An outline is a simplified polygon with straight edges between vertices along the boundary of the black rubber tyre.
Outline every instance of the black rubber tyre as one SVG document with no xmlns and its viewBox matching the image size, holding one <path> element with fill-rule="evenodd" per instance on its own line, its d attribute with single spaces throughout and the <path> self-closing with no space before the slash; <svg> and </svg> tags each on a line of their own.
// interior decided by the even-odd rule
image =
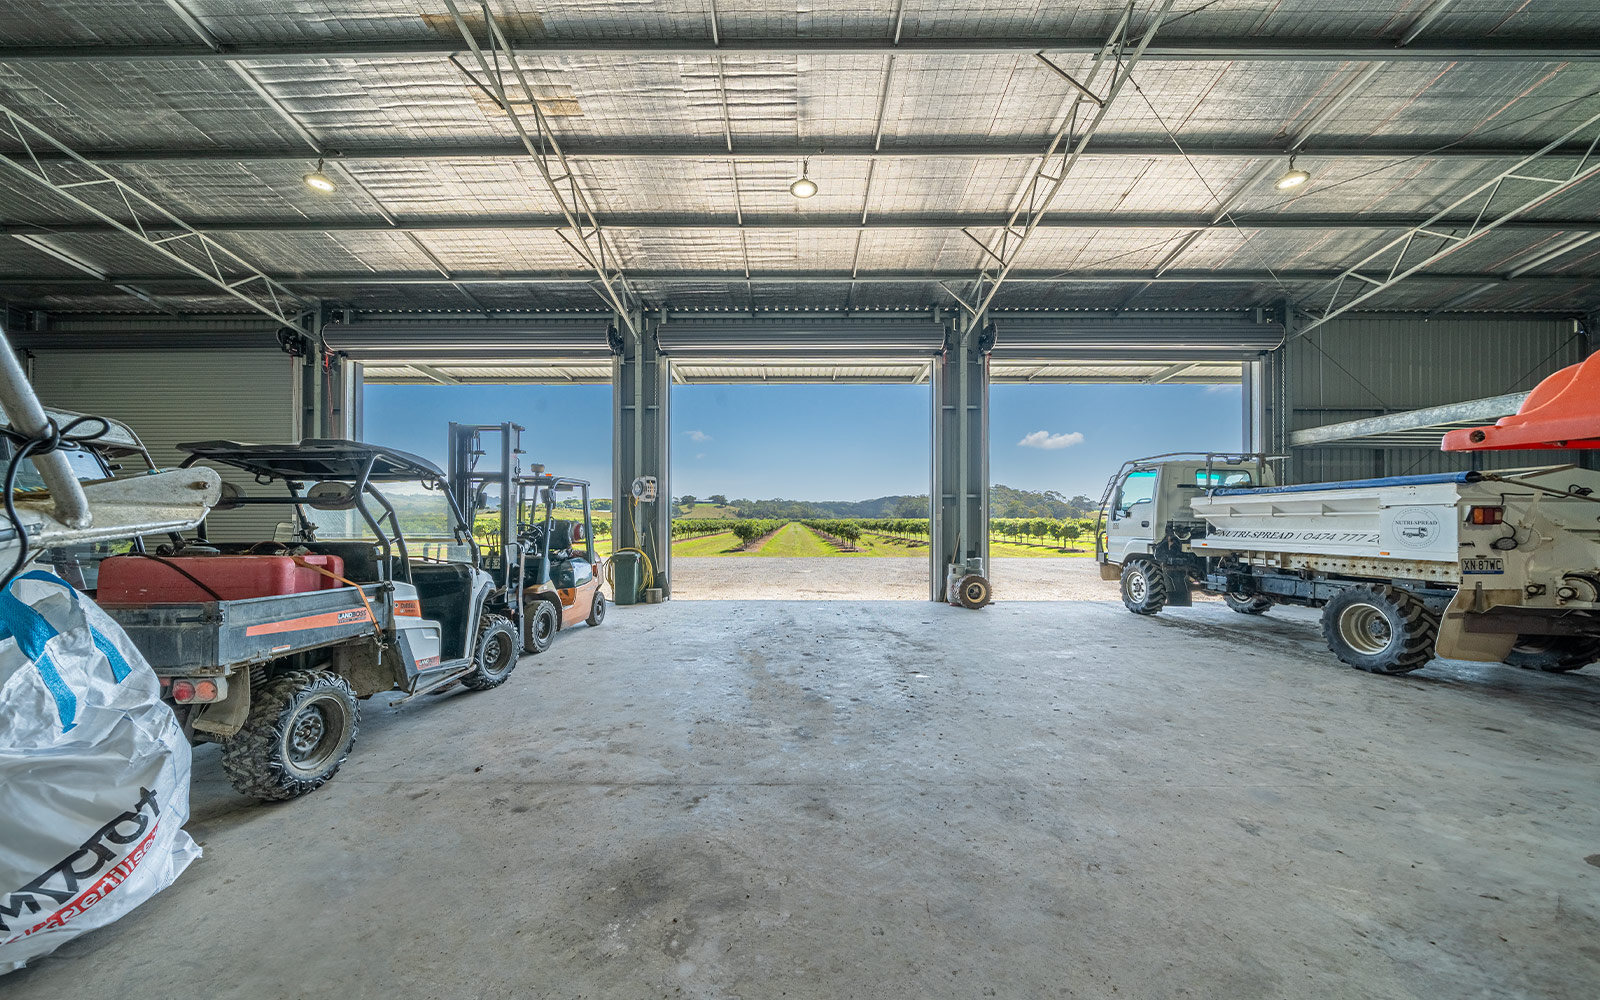
<svg viewBox="0 0 1600 1000">
<path fill-rule="evenodd" d="M 265 801 L 283 801 L 309 793 L 329 781 L 346 759 L 358 734 L 359 704 L 348 682 L 336 673 L 320 670 L 295 670 L 273 677 L 254 691 L 247 720 L 241 730 L 222 744 L 222 766 L 230 782 L 239 793 Z"/>
<path fill-rule="evenodd" d="M 962 607 L 975 610 L 984 607 L 992 601 L 992 588 L 986 578 L 979 574 L 968 574 L 960 579 L 957 584 L 956 599 Z"/>
<path fill-rule="evenodd" d="M 1128 560 L 1123 564 L 1121 574 L 1121 596 L 1126 608 L 1135 614 L 1152 615 L 1159 613 L 1165 606 L 1168 597 L 1165 572 L 1151 560 L 1137 558 Z"/>
<path fill-rule="evenodd" d="M 603 623 L 606 613 L 606 600 L 602 589 L 597 588 L 590 614 L 586 620 L 587 624 L 592 627 L 598 627 Z"/>
<path fill-rule="evenodd" d="M 1504 662 L 1508 665 L 1547 672 L 1566 672 L 1579 669 L 1600 659 L 1600 639 L 1582 636 L 1521 635 Z"/>
<path fill-rule="evenodd" d="M 1262 595 L 1251 595 L 1224 593 L 1223 598 L 1226 605 L 1235 612 L 1247 615 L 1261 615 L 1272 609 L 1273 603 L 1268 597 Z"/>
<path fill-rule="evenodd" d="M 559 618 L 554 604 L 548 601 L 540 600 L 533 603 L 527 614 L 525 652 L 532 654 L 541 653 L 549 649 L 552 644 L 559 626 Z"/>
<path fill-rule="evenodd" d="M 505 682 L 516 667 L 518 659 L 515 630 L 510 620 L 498 615 L 485 615 L 480 627 L 473 671 L 461 678 L 460 683 L 471 690 L 486 690 L 497 687 Z"/>
<path fill-rule="evenodd" d="M 1342 662 L 1362 670 L 1383 674 L 1404 674 L 1422 667 L 1433 658 L 1438 621 L 1415 596 L 1403 590 L 1386 586 L 1358 586 L 1341 591 L 1324 606 L 1322 617 L 1322 629 L 1327 646 Z"/>
</svg>

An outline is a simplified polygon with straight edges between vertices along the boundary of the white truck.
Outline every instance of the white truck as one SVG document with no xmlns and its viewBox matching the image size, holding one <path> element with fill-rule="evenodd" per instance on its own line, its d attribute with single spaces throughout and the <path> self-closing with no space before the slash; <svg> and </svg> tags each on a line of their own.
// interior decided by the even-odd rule
<svg viewBox="0 0 1600 1000">
<path fill-rule="evenodd" d="M 1236 612 L 1255 615 L 1281 603 L 1322 608 L 1322 631 L 1332 653 L 1351 666 L 1378 673 L 1405 674 L 1437 657 L 1496 662 L 1549 671 L 1570 671 L 1600 659 L 1600 473 L 1567 465 L 1493 473 L 1469 472 L 1278 486 L 1267 458 L 1259 455 L 1173 454 L 1129 461 L 1109 482 L 1096 535 L 1096 555 L 1104 579 L 1120 580 L 1123 602 L 1135 614 L 1154 615 L 1167 606 L 1189 606 L 1194 591 L 1221 595 Z"/>
</svg>

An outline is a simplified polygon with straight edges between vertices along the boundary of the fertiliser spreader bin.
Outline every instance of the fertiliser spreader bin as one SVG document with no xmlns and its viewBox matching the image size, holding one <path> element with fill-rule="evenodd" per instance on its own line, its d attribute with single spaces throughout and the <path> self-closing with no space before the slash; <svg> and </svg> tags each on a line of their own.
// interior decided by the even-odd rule
<svg viewBox="0 0 1600 1000">
<path fill-rule="evenodd" d="M 313 790 L 333 776 L 355 742 L 359 699 L 394 690 L 411 697 L 460 685 L 479 690 L 497 687 L 513 672 L 520 649 L 518 632 L 495 611 L 495 581 L 478 566 L 478 551 L 436 465 L 406 452 L 345 440 L 308 440 L 294 444 L 258 445 L 219 441 L 183 445 L 186 467 L 204 463 L 249 473 L 257 483 L 247 495 L 230 484 L 197 537 L 176 537 L 151 553 L 113 557 L 100 563 L 98 601 L 130 635 L 161 678 L 164 697 L 194 740 L 221 743 L 223 767 L 236 790 L 261 799 L 288 799 Z M 282 519 L 277 531 L 261 538 L 260 510 Z"/>
<path fill-rule="evenodd" d="M 1342 662 L 1377 673 L 1407 673 L 1438 657 L 1497 662 L 1552 671 L 1574 670 L 1600 658 L 1600 474 L 1567 466 L 1499 473 L 1463 472 L 1277 487 L 1264 456 L 1161 456 L 1129 462 L 1110 483 L 1096 552 L 1104 575 L 1121 580 L 1124 605 L 1137 614 L 1155 614 L 1167 605 L 1189 605 L 1191 591 L 1219 594 L 1238 613 L 1260 614 L 1281 603 L 1323 608 L 1324 639 Z"/>
</svg>

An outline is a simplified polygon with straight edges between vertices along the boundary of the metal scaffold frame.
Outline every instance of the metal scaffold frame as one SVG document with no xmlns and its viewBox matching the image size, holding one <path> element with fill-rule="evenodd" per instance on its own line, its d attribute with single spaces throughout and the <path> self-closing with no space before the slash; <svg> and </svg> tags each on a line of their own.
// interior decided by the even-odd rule
<svg viewBox="0 0 1600 1000">
<path fill-rule="evenodd" d="M 637 339 L 641 331 L 635 319 L 638 299 L 617 262 L 617 257 L 556 137 L 551 128 L 513 48 L 486 1 L 480 5 L 495 64 L 491 63 L 454 0 L 443 0 L 483 74 L 566 221 L 566 227 L 555 232 L 595 272 L 603 297 L 615 312 L 619 320 Z M 530 135 L 506 90 L 499 56 L 503 54 L 531 111 L 537 140 Z"/>
<path fill-rule="evenodd" d="M 1063 121 L 1025 183 L 1019 202 L 998 234 L 998 245 L 973 238 L 982 248 L 988 263 L 981 263 L 967 300 L 957 299 L 972 316 L 983 316 L 1069 175 L 1101 124 L 1175 1 L 1162 0 L 1136 47 L 1125 55 L 1134 12 L 1134 1 L 1130 0 L 1106 42 L 1096 54 L 1086 78 L 1080 82 L 1052 64 L 1052 68 L 1071 85 L 1075 93 Z M 1062 145 L 1071 141 L 1079 113 L 1086 101 L 1097 108 L 1068 150 L 1062 152 Z M 1104 97 L 1097 96 L 1093 87 L 1102 69 L 1115 62 L 1116 68 Z M 1059 170 L 1052 175 L 1049 167 L 1059 151 L 1061 156 Z"/>
<path fill-rule="evenodd" d="M 1600 111 L 1549 143 L 1455 199 L 1426 220 L 1391 239 L 1312 293 L 1308 301 L 1327 295 L 1327 304 L 1318 311 L 1308 310 L 1298 332 L 1304 333 L 1341 315 L 1454 254 L 1529 211 L 1600 173 L 1600 159 L 1594 155 L 1600 140 Z M 1583 155 L 1565 174 L 1546 178 L 1526 169 L 1572 141 L 1589 136 Z M 1509 181 L 1526 193 L 1531 184 L 1534 191 L 1506 208 L 1495 208 L 1495 201 Z M 1439 224 L 1463 208 L 1477 206 L 1471 222 L 1460 232 Z M 1435 247 L 1418 257 L 1413 251 Z"/>
<path fill-rule="evenodd" d="M 150 198 L 82 156 L 9 108 L 0 104 L 0 134 L 20 145 L 21 153 L 0 152 L 0 167 L 23 177 L 102 221 L 111 230 L 135 241 L 176 266 L 288 328 L 296 328 L 300 306 L 296 295 L 238 254 L 198 230 Z M 37 240 L 51 232 L 43 225 L 28 244 L 56 256 L 71 256 L 70 264 L 84 268 L 75 255 Z M 59 156 L 48 161 L 36 155 L 41 146 L 52 148 Z M 135 289 L 122 289 L 141 298 L 148 298 Z"/>
</svg>

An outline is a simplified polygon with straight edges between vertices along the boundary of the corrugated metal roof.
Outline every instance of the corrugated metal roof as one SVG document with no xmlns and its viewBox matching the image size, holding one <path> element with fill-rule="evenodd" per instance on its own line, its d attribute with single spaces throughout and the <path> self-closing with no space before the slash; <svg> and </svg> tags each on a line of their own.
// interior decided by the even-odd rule
<svg viewBox="0 0 1600 1000">
<path fill-rule="evenodd" d="M 505 30 L 520 41 L 535 100 L 562 141 L 676 156 L 574 156 L 572 172 L 607 228 L 621 267 L 652 273 L 637 289 L 648 304 L 712 308 L 925 307 L 953 301 L 929 274 L 976 271 L 999 217 L 1016 204 L 1033 162 L 1025 156 L 926 155 L 873 159 L 839 150 L 1035 143 L 1041 151 L 1072 96 L 1065 82 L 1029 52 L 925 53 L 910 47 L 931 39 L 1089 39 L 1107 33 L 1122 8 L 1025 0 L 816 0 L 799 8 L 749 0 L 517 0 L 493 5 Z M 460 35 L 445 11 L 398 0 L 182 0 L 204 31 L 226 46 L 339 46 L 433 42 L 432 52 L 241 60 L 8 60 L 0 50 L 0 100 L 73 148 L 94 153 L 185 151 L 166 162 L 107 162 L 116 175 L 181 215 L 217 225 L 217 239 L 298 292 L 368 308 L 443 309 L 600 308 L 581 261 L 553 229 L 475 227 L 409 235 L 381 227 L 440 219 L 553 218 L 559 208 L 528 158 L 428 154 L 515 143 L 515 132 L 471 60 L 446 58 Z M 1236 284 L 1008 284 L 995 301 L 1002 308 L 1237 308 L 1310 295 L 1316 283 L 1256 280 L 1262 271 L 1338 271 L 1395 233 L 1353 226 L 1374 218 L 1416 221 L 1503 169 L 1512 159 L 1428 154 L 1461 143 L 1531 150 L 1600 109 L 1594 61 L 1389 60 L 1367 79 L 1366 61 L 1336 58 L 1339 43 L 1399 42 L 1424 9 L 1420 3 L 1217 0 L 1168 21 L 1157 40 L 1322 41 L 1334 57 L 1298 61 L 1151 58 L 1142 62 L 1053 207 L 1106 221 L 1037 231 L 1016 265 L 1033 271 L 1251 272 Z M 201 39 L 161 0 L 16 0 L 0 30 L 0 47 L 202 47 Z M 1600 39 L 1600 9 L 1582 0 L 1456 0 L 1419 37 L 1465 43 Z M 1584 311 L 1600 303 L 1600 259 L 1593 251 L 1542 262 L 1531 274 L 1571 274 L 1568 285 L 1507 283 L 1465 301 L 1466 310 Z M 117 291 L 48 282 L 82 273 L 31 247 L 0 250 L 0 295 L 46 311 L 103 307 Z M 111 277 L 175 273 L 130 240 L 100 233 L 53 234 L 49 240 Z M 0 224 L 32 224 L 40 234 L 93 219 L 15 175 L 0 175 Z M 1508 272 L 1555 234 L 1522 228 L 1502 231 L 1450 258 L 1449 271 L 1492 276 Z M 904 272 L 905 282 L 759 284 L 662 278 L 670 273 Z M 1399 286 L 1363 308 L 1433 310 L 1475 287 L 1470 280 Z M 771 52 L 607 55 L 606 46 L 710 40 L 779 43 Z M 1537 207 L 1528 217 L 1600 228 L 1592 183 Z M 454 274 L 571 273 L 568 285 L 452 286 Z M 876 41 L 879 52 L 782 52 L 785 41 Z M 162 301 L 189 310 L 227 302 L 201 286 L 162 289 Z M 1313 181 L 1287 194 L 1271 185 L 1292 146 Z M 325 152 L 338 190 L 318 197 L 299 180 Z M 800 202 L 786 190 L 806 159 L 820 193 Z M 344 149 L 408 149 L 410 158 L 340 160 Z M 229 232 L 229 224 L 297 223 L 296 232 Z M 1055 51 L 1054 64 L 1081 77 L 1090 56 Z M 373 273 L 372 284 L 317 284 L 316 275 Z M 1187 223 L 1220 214 L 1229 226 L 1194 237 Z M 1143 146 L 1150 154 L 1095 155 L 1096 144 Z M 1119 216 L 1176 220 L 1172 226 L 1114 226 Z M 436 276 L 439 285 L 391 284 L 385 275 Z M 1348 153 L 1399 146 L 1418 151 L 1352 159 Z M 1207 155 L 1216 149 L 1283 150 L 1283 155 Z M 541 51 L 539 44 L 591 43 L 594 50 Z M 87 176 L 67 164 L 54 165 L 60 180 Z M 906 229 L 897 220 L 933 217 L 935 224 Z M 1264 224 L 1312 216 L 1303 229 Z M 379 229 L 351 233 L 352 219 Z"/>
</svg>

